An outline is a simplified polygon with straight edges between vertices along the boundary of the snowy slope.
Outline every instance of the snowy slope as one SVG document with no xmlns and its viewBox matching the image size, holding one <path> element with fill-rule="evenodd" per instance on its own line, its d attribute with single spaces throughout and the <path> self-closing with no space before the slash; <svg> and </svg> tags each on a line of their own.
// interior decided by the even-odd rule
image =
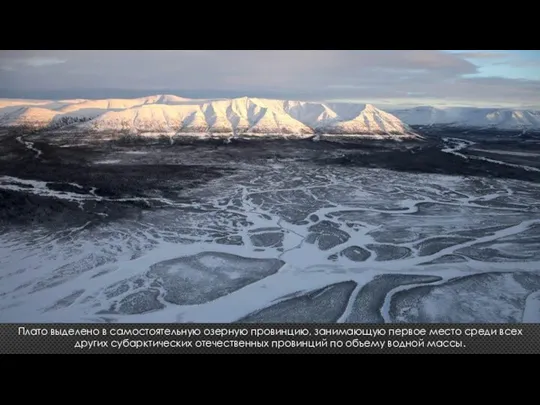
<svg viewBox="0 0 540 405">
<path fill-rule="evenodd" d="M 428 106 L 414 107 L 416 108 L 396 110 L 392 111 L 393 115 L 394 115 L 410 125 L 423 125 L 446 124 L 451 124 L 455 119 L 452 115 L 443 110 Z"/>
<path fill-rule="evenodd" d="M 126 131 L 135 133 L 142 132 L 177 132 L 184 125 L 192 125 L 197 128 L 206 129 L 206 122 L 199 105 L 177 106 L 154 104 L 145 105 L 116 111 L 108 111 L 91 120 L 77 126 L 78 129 L 88 130 L 92 130 L 100 132 L 109 131 Z"/>
<path fill-rule="evenodd" d="M 367 133 L 379 135 L 386 134 L 395 134 L 397 135 L 410 133 L 413 131 L 398 118 L 390 114 L 376 108 L 372 104 L 367 104 L 359 114 L 353 118 L 348 120 L 335 122 L 324 128 L 325 132 L 343 134 L 363 134 Z"/>
<path fill-rule="evenodd" d="M 284 110 L 292 117 L 301 122 L 313 128 L 320 128 L 328 125 L 341 119 L 337 112 L 330 108 L 328 105 L 320 103 L 313 103 L 297 101 L 285 101 L 283 105 Z"/>
<path fill-rule="evenodd" d="M 410 125 L 449 125 L 453 127 L 474 128 L 493 128 L 501 130 L 522 130 L 529 129 L 540 130 L 540 111 L 509 109 L 456 107 L 439 108 L 424 106 L 409 109 L 391 110 L 392 114 L 399 118 Z"/>
<path fill-rule="evenodd" d="M 177 134 L 192 133 L 216 133 L 260 135 L 270 134 L 285 135 L 311 136 L 316 133 L 322 134 L 377 135 L 383 134 L 399 136 L 412 134 L 410 128 L 396 117 L 369 104 L 330 104 L 310 102 L 242 97 L 233 99 L 193 100 L 170 95 L 158 95 L 133 99 L 73 100 L 29 100 L 26 106 L 22 100 L 0 100 L 0 125 L 5 126 L 31 125 L 35 127 L 66 131 L 80 131 Z"/>
<path fill-rule="evenodd" d="M 0 125 L 5 126 L 21 126 L 37 128 L 48 126 L 59 113 L 53 110 L 36 106 L 16 106 L 16 108 L 4 107 L 0 116 Z"/>
</svg>

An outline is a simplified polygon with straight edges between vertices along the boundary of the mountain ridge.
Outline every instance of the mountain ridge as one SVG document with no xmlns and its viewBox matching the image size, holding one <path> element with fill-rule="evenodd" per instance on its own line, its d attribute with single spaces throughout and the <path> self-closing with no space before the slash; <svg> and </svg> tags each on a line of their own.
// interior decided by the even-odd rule
<svg viewBox="0 0 540 405">
<path fill-rule="evenodd" d="M 0 99 L 0 126 L 7 127 L 25 126 L 46 131 L 75 132 L 119 132 L 133 134 L 221 134 L 262 136 L 271 134 L 275 135 L 308 137 L 321 134 L 336 135 L 380 136 L 394 138 L 417 137 L 416 127 L 441 125 L 456 128 L 467 128 L 509 130 L 540 130 L 540 111 L 524 109 L 463 107 L 443 107 L 421 106 L 412 108 L 383 110 L 371 104 L 303 101 L 243 97 L 228 99 L 191 99 L 169 94 L 158 94 L 145 97 L 134 98 L 46 100 Z"/>
<path fill-rule="evenodd" d="M 445 126 L 457 128 L 478 129 L 494 129 L 503 131 L 528 130 L 540 130 L 540 111 L 529 109 L 506 108 L 458 107 L 448 107 L 418 106 L 418 107 L 403 109 L 394 109 L 390 110 L 391 113 L 411 126 Z"/>
<path fill-rule="evenodd" d="M 303 137 L 319 134 L 368 135 L 381 135 L 399 138 L 416 137 L 416 133 L 398 118 L 370 104 L 344 105 L 302 101 L 245 97 L 230 99 L 188 99 L 171 95 L 155 95 L 136 99 L 68 100 L 30 100 L 0 99 L 0 126 L 8 127 L 25 126 L 46 130 L 73 132 L 79 131 L 96 132 L 126 132 L 134 134 L 222 134 L 262 136 L 267 135 L 293 135 Z"/>
</svg>

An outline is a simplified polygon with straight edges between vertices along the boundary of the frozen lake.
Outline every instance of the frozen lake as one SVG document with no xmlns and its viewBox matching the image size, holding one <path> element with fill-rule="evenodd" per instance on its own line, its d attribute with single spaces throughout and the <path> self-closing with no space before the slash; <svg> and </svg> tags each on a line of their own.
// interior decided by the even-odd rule
<svg viewBox="0 0 540 405">
<path fill-rule="evenodd" d="M 263 161 L 221 162 L 221 166 L 234 166 L 234 171 L 191 188 L 175 187 L 175 177 L 167 177 L 167 196 L 156 192 L 154 196 L 102 196 L 92 187 L 73 183 L 68 187 L 54 187 L 50 182 L 0 175 L 0 190 L 72 202 L 81 214 L 94 209 L 96 215 L 75 226 L 69 222 L 5 227 L 0 234 L 0 322 L 354 322 L 371 323 L 394 322 L 540 322 L 540 184 L 513 179 L 401 172 L 377 168 L 322 164 L 302 159 L 271 159 Z M 97 212 L 94 207 L 138 200 L 156 205 L 131 215 L 113 217 L 104 210 Z M 94 162 L 95 166 L 114 165 L 123 159 L 150 159 L 151 152 L 100 155 Z M 445 150 L 450 154 L 467 144 L 448 140 Z"/>
</svg>

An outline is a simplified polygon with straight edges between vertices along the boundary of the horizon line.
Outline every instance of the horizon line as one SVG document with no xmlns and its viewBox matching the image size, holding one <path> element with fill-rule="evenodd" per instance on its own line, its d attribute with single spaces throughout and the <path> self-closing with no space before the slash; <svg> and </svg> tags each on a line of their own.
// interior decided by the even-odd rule
<svg viewBox="0 0 540 405">
<path fill-rule="evenodd" d="M 343 99 L 313 100 L 298 98 L 288 98 L 270 97 L 252 96 L 246 95 L 242 96 L 222 97 L 186 97 L 177 93 L 170 92 L 158 93 L 150 93 L 145 95 L 128 97 L 82 97 L 78 96 L 66 97 L 34 97 L 26 95 L 18 96 L 3 96 L 0 91 L 0 99 L 5 100 L 52 101 L 87 100 L 103 100 L 122 99 L 129 100 L 159 96 L 172 96 L 182 98 L 188 102 L 191 100 L 195 101 L 216 100 L 230 100 L 246 98 L 287 101 L 294 101 L 310 103 L 321 103 L 348 104 L 365 105 L 370 104 L 375 106 L 382 105 L 392 108 L 402 108 L 407 109 L 414 108 L 427 107 L 443 109 L 450 108 L 498 109 L 517 110 L 540 110 L 540 106 L 515 106 L 485 105 L 481 106 L 464 103 L 447 104 L 429 103 L 416 103 L 401 101 L 401 102 L 386 100 L 374 100 L 370 101 L 350 100 Z M 120 89 L 119 93 L 127 91 L 132 92 L 137 92 L 137 90 Z M 53 90 L 52 92 L 58 92 Z"/>
</svg>

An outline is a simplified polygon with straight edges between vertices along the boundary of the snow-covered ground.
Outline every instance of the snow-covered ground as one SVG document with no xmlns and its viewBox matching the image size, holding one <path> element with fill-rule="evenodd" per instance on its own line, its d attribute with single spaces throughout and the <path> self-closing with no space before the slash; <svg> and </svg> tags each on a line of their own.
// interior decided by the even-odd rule
<svg viewBox="0 0 540 405">
<path fill-rule="evenodd" d="M 5 322 L 463 322 L 539 322 L 540 262 L 540 185 L 516 180 L 402 173 L 385 170 L 283 161 L 261 165 L 235 163 L 237 172 L 194 189 L 182 190 L 182 200 L 160 199 L 161 208 L 144 211 L 137 219 L 122 218 L 70 228 L 22 227 L 0 232 L 0 321 Z M 83 202 L 96 200 L 114 203 L 114 198 L 98 197 L 92 189 L 88 193 L 54 191 L 47 183 L 2 176 L 0 188 Z M 459 154 L 466 141 L 447 139 L 446 152 Z"/>
<path fill-rule="evenodd" d="M 506 155 L 512 156 L 527 157 L 531 157 L 536 158 L 540 157 L 540 153 L 528 152 L 511 151 L 492 149 L 484 149 L 470 148 L 471 151 L 476 152 L 486 152 L 491 154 Z"/>
<path fill-rule="evenodd" d="M 17 141 L 22 144 L 25 145 L 26 148 L 32 151 L 36 154 L 36 158 L 38 158 L 42 155 L 42 151 L 34 147 L 34 143 L 29 141 L 23 140 L 23 138 L 24 137 L 20 136 L 16 138 Z"/>
<path fill-rule="evenodd" d="M 475 144 L 475 142 L 469 140 L 465 140 L 457 138 L 442 138 L 446 143 L 446 147 L 442 149 L 443 152 L 450 153 L 463 158 L 464 159 L 471 159 L 480 160 L 488 162 L 521 169 L 528 171 L 540 172 L 539 168 L 523 165 L 514 164 L 507 162 L 495 159 L 493 159 L 481 156 L 471 155 L 466 155 L 458 151 L 463 150 L 461 149 L 469 148 Z M 512 156 L 512 152 L 508 152 L 507 154 Z M 522 153 L 521 156 L 524 156 Z M 527 156 L 531 155 L 524 155 Z"/>
</svg>

